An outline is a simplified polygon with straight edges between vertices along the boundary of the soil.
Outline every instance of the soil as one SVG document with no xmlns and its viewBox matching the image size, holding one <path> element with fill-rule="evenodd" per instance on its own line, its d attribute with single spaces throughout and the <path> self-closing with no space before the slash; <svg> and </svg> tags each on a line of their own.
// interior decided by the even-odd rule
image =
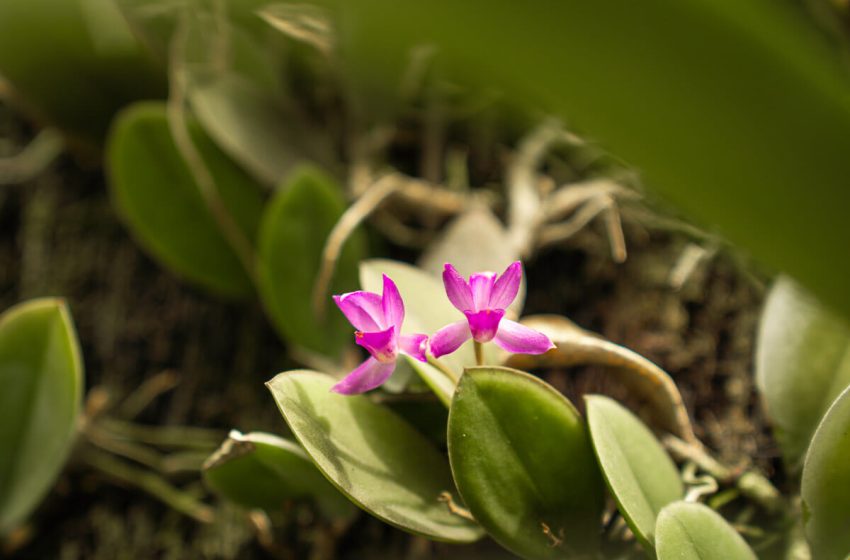
<svg viewBox="0 0 850 560">
<path fill-rule="evenodd" d="M 136 420 L 151 425 L 189 425 L 220 429 L 222 437 L 231 428 L 284 432 L 285 426 L 262 382 L 294 365 L 255 301 L 224 302 L 196 290 L 160 267 L 141 251 L 114 214 L 101 171 L 82 167 L 68 155 L 30 183 L 0 187 L 0 309 L 35 296 L 63 296 L 70 306 L 83 347 L 87 388 L 104 388 L 116 403 L 134 392 L 142 381 L 167 370 L 175 373 L 180 383 L 146 408 Z M 733 255 L 722 251 L 701 265 L 679 291 L 671 287 L 669 276 L 689 241 L 681 234 L 649 227 L 627 215 L 624 226 L 630 258 L 622 265 L 611 262 L 602 229 L 591 226 L 560 247 L 544 252 L 527 264 L 529 287 L 525 313 L 562 313 L 584 327 L 643 354 L 666 369 L 679 384 L 699 436 L 726 463 L 738 466 L 754 465 L 781 482 L 777 450 L 768 433 L 752 382 L 753 341 L 764 289 Z M 73 460 L 31 521 L 32 537 L 12 555 L 12 559 L 231 558 L 270 558 L 238 511 L 226 508 L 215 525 L 203 525 L 170 510 L 140 490 L 119 485 Z M 340 558 L 494 557 L 491 544 L 470 549 L 431 544 L 409 536 L 363 515 L 338 540 L 336 547 Z M 327 531 L 308 508 L 297 506 L 274 522 L 279 558 L 321 557 Z M 567 372 L 546 372 L 549 380 L 573 398 L 585 392 L 619 393 L 598 369 L 586 368 Z M 32 137 L 32 131 L 7 109 L 0 107 L 0 156 L 15 152 Z M 201 494 L 204 490 L 196 474 L 183 474 L 174 481 Z"/>
</svg>

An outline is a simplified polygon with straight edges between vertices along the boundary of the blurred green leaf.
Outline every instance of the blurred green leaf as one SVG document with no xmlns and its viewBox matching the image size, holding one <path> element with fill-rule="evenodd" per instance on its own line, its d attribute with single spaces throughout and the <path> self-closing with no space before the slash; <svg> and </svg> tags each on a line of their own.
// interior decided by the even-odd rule
<svg viewBox="0 0 850 560">
<path fill-rule="evenodd" d="M 383 521 L 406 531 L 440 541 L 463 543 L 475 541 L 483 535 L 480 527 L 465 518 L 452 514 L 446 504 L 439 499 L 442 492 L 453 492 L 454 487 L 447 460 L 419 433 L 387 408 L 374 404 L 364 395 L 346 396 L 329 391 L 336 381 L 329 376 L 311 371 L 293 371 L 280 374 L 267 384 L 280 410 L 293 432 L 322 473 L 357 505 Z"/>
<path fill-rule="evenodd" d="M 844 560 L 850 550 L 850 532 L 847 527 L 850 516 L 850 388 L 846 388 L 832 404 L 817 429 L 807 453 L 803 470 L 801 487 L 805 532 L 812 548 L 812 557 L 821 560 Z"/>
<path fill-rule="evenodd" d="M 277 193 L 266 209 L 263 219 L 259 247 L 259 267 L 261 294 L 265 306 L 281 336 L 308 349 L 331 356 L 337 356 L 352 336 L 353 329 L 328 296 L 323 317 L 317 317 L 313 307 L 313 292 L 326 240 L 345 209 L 345 202 L 340 187 L 329 177 L 313 167 L 302 167 Z M 336 294 L 353 291 L 357 284 L 357 265 L 364 255 L 365 243 L 361 233 L 357 232 L 347 240 L 336 265 L 330 292 Z"/>
<path fill-rule="evenodd" d="M 608 487 L 618 505 L 619 510 L 642 545 L 651 554 L 654 547 L 654 534 L 657 516 L 664 506 L 682 498 L 684 493 L 683 485 L 675 465 L 651 431 L 630 411 L 612 399 L 599 395 L 586 396 L 588 422 L 592 443 Z"/>
<path fill-rule="evenodd" d="M 0 535 L 12 530 L 27 517 L 50 489 L 64 464 L 75 436 L 83 388 L 83 369 L 79 346 L 71 317 L 63 301 L 54 299 L 39 299 L 19 304 L 0 315 Z"/>
<path fill-rule="evenodd" d="M 788 278 L 783 277 L 778 279 L 769 293 L 762 315 L 757 344 L 756 367 L 756 381 L 774 425 L 774 430 L 787 464 L 792 471 L 798 471 L 810 440 L 820 420 L 831 403 L 850 382 L 850 330 L 840 318 L 833 315 L 810 295 Z"/>
<path fill-rule="evenodd" d="M 727 523 L 725 519 L 709 507 L 697 503 L 675 502 L 661 509 L 656 526 L 656 549 L 659 560 L 756 560 L 756 556 L 741 536 Z"/>
<path fill-rule="evenodd" d="M 128 107 L 118 118 L 109 140 L 107 157 L 114 204 L 137 239 L 151 254 L 179 275 L 218 294 L 234 297 L 252 294 L 252 283 L 239 259 L 225 238 L 203 199 L 190 171 L 177 149 L 170 133 L 164 104 L 147 102 Z M 195 122 L 190 119 L 188 126 L 193 142 L 214 179 L 224 206 L 248 239 L 255 239 L 263 204 L 262 197 L 258 186 L 214 145 Z"/>
<path fill-rule="evenodd" d="M 204 479 L 210 488 L 230 501 L 249 508 L 260 508 L 271 511 L 280 510 L 288 500 L 308 498 L 314 500 L 323 512 L 330 517 L 350 517 L 354 510 L 350 502 L 332 486 L 316 468 L 301 446 L 293 442 L 271 434 L 256 432 L 244 434 L 233 430 L 215 453 L 208 458 L 203 468 Z"/>
<path fill-rule="evenodd" d="M 573 405 L 556 390 L 538 378 L 516 370 L 493 367 L 468 368 L 460 381 L 449 412 L 448 433 L 449 457 L 454 478 L 461 496 L 475 518 L 497 542 L 524 558 L 533 559 L 561 558 L 590 553 L 597 548 L 604 492 L 604 488 L 583 421 Z"/>
<path fill-rule="evenodd" d="M 450 406 L 455 387 L 453 381 L 437 368 L 428 363 L 421 362 L 407 355 L 403 355 L 405 360 L 410 366 L 415 371 L 428 387 L 446 407 Z"/>
<path fill-rule="evenodd" d="M 638 169 L 646 184 L 701 222 L 714 226 L 768 265 L 791 273 L 826 301 L 850 316 L 850 260 L 843 259 L 850 234 L 847 154 L 850 147 L 850 78 L 840 44 L 832 44 L 805 9 L 805 2 L 779 2 L 772 0 L 648 0 L 640 2 L 587 1 L 537 2 L 521 6 L 507 2 L 437 0 L 414 4 L 377 0 L 353 2 L 330 0 L 318 3 L 334 7 L 345 69 L 376 107 L 385 105 L 408 67 L 412 46 L 433 44 L 451 77 L 466 84 L 492 84 L 519 103 L 548 109 Z"/>
<path fill-rule="evenodd" d="M 55 125 L 88 143 L 99 145 L 105 136 L 114 113 L 123 106 L 137 99 L 165 97 L 165 71 L 155 64 L 149 54 L 134 38 L 120 13 L 110 0 L 5 0 L 0 3 L 0 74 L 10 82 L 25 106 L 39 119 Z"/>
</svg>

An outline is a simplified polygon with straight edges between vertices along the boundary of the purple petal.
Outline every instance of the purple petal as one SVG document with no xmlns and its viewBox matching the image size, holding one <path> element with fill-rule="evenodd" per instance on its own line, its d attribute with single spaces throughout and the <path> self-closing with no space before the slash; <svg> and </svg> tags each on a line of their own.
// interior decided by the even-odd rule
<svg viewBox="0 0 850 560">
<path fill-rule="evenodd" d="M 451 264 L 447 263 L 444 265 L 443 280 L 447 296 L 451 302 L 458 310 L 463 311 L 471 310 L 474 308 L 472 294 L 469 286 L 464 279 Z"/>
<path fill-rule="evenodd" d="M 480 343 L 488 342 L 493 339 L 499 329 L 500 323 L 505 313 L 503 309 L 487 309 L 474 313 L 465 313 L 473 339 Z"/>
<path fill-rule="evenodd" d="M 399 348 L 405 353 L 422 362 L 426 362 L 427 358 L 425 353 L 428 338 L 427 335 L 421 334 L 414 334 L 412 335 L 403 335 L 399 337 L 398 342 Z"/>
<path fill-rule="evenodd" d="M 489 308 L 502 309 L 506 309 L 515 299 L 519 289 L 522 275 L 522 266 L 520 261 L 516 261 L 510 265 L 496 281 L 491 293 L 489 303 Z"/>
<path fill-rule="evenodd" d="M 332 296 L 335 302 L 349 321 L 357 330 L 373 332 L 382 330 L 387 327 L 384 324 L 384 314 L 382 308 L 382 299 L 379 295 L 369 292 L 357 291 L 336 296 Z"/>
<path fill-rule="evenodd" d="M 508 352 L 522 354 L 542 354 L 555 347 L 551 340 L 544 334 L 515 322 L 507 319 L 503 319 L 493 340 L 496 345 Z"/>
<path fill-rule="evenodd" d="M 435 358 L 451 353 L 458 349 L 463 343 L 471 337 L 469 326 L 466 320 L 462 320 L 448 325 L 437 331 L 430 339 L 430 349 Z"/>
<path fill-rule="evenodd" d="M 383 316 L 388 326 L 396 326 L 399 333 L 404 319 L 405 312 L 403 301 L 396 285 L 387 275 L 383 275 L 383 285 L 382 306 Z"/>
<path fill-rule="evenodd" d="M 332 387 L 331 391 L 348 395 L 362 393 L 378 387 L 388 379 L 395 369 L 395 362 L 382 363 L 370 357 L 351 372 L 338 383 Z"/>
<path fill-rule="evenodd" d="M 364 348 L 376 359 L 381 362 L 386 363 L 395 361 L 397 354 L 397 337 L 395 333 L 396 327 L 389 327 L 388 329 L 377 332 L 364 332 L 358 331 L 354 334 L 356 343 Z"/>
<path fill-rule="evenodd" d="M 481 273 L 475 273 L 470 276 L 469 282 L 473 297 L 474 311 L 481 311 L 489 308 L 490 299 L 495 279 L 495 273 L 489 272 L 483 272 Z"/>
</svg>

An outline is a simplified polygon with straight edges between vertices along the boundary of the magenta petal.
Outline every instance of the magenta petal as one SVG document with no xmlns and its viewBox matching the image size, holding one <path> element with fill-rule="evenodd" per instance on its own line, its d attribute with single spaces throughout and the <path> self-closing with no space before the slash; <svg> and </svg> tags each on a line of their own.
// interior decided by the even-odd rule
<svg viewBox="0 0 850 560">
<path fill-rule="evenodd" d="M 335 392 L 348 395 L 362 393 L 378 387 L 388 379 L 395 369 L 395 362 L 382 363 L 370 357 L 356 368 L 339 382 L 330 389 Z"/>
<path fill-rule="evenodd" d="M 384 316 L 381 296 L 370 292 L 358 291 L 332 297 L 335 302 L 349 321 L 357 330 L 374 332 L 385 329 Z"/>
<path fill-rule="evenodd" d="M 475 273 L 470 276 L 469 283 L 473 298 L 474 310 L 481 311 L 490 307 L 489 304 L 496 274 L 489 272 L 483 272 L 481 273 Z"/>
<path fill-rule="evenodd" d="M 489 301 L 489 307 L 497 309 L 506 309 L 515 299 L 519 289 L 522 275 L 522 267 L 520 261 L 516 261 L 510 265 L 496 281 L 491 293 Z"/>
<path fill-rule="evenodd" d="M 474 308 L 472 294 L 469 286 L 464 279 L 451 264 L 446 263 L 444 267 L 443 280 L 447 296 L 451 302 L 458 310 L 463 311 L 471 310 Z"/>
<path fill-rule="evenodd" d="M 425 353 L 428 338 L 427 335 L 421 334 L 413 334 L 411 335 L 403 335 L 399 337 L 398 342 L 399 348 L 405 353 L 422 362 L 426 362 L 427 358 Z"/>
<path fill-rule="evenodd" d="M 388 326 L 396 326 L 398 333 L 402 325 L 405 313 L 403 301 L 396 285 L 387 275 L 383 275 L 383 284 L 382 307 L 383 315 Z"/>
<path fill-rule="evenodd" d="M 500 309 L 487 309 L 474 313 L 466 313 L 466 315 L 471 333 L 474 340 L 480 343 L 486 343 L 493 339 L 497 332 L 505 312 Z"/>
<path fill-rule="evenodd" d="M 430 339 L 430 349 L 432 354 L 437 358 L 455 351 L 467 340 L 472 336 L 467 321 L 463 320 L 448 325 L 437 331 Z"/>
<path fill-rule="evenodd" d="M 544 334 L 515 322 L 507 319 L 503 319 L 493 340 L 496 345 L 505 350 L 512 353 L 525 354 L 542 354 L 555 347 L 551 340 Z"/>
<path fill-rule="evenodd" d="M 358 331 L 354 334 L 356 343 L 366 349 L 377 360 L 384 363 L 395 361 L 397 354 L 397 340 L 395 332 L 396 327 L 389 327 L 388 329 L 377 332 L 364 332 Z"/>
</svg>

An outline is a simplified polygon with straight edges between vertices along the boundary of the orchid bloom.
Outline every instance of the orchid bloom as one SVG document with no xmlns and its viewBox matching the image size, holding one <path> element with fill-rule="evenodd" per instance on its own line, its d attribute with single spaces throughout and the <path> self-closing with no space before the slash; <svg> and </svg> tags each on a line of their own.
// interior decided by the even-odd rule
<svg viewBox="0 0 850 560">
<path fill-rule="evenodd" d="M 405 312 L 403 301 L 395 284 L 388 276 L 383 275 L 383 295 L 363 291 L 359 291 L 333 296 L 334 301 L 355 329 L 355 342 L 370 352 L 370 357 L 333 387 L 332 391 L 343 394 L 358 394 L 376 388 L 388 379 L 396 367 L 396 361 L 400 352 L 411 356 L 420 361 L 426 361 L 425 350 L 428 336 L 422 334 L 402 335 L 401 330 Z"/>
<path fill-rule="evenodd" d="M 447 295 L 452 304 L 465 315 L 466 319 L 450 324 L 436 332 L 430 339 L 430 350 L 436 358 L 453 352 L 471 337 L 478 343 L 493 341 L 496 345 L 511 353 L 530 354 L 542 354 L 555 346 L 546 335 L 515 322 L 504 318 L 506 308 L 512 303 L 518 293 L 522 274 L 522 264 L 518 261 L 512 264 L 499 276 L 492 272 L 473 273 L 466 281 L 451 264 L 445 263 L 443 279 Z"/>
</svg>

